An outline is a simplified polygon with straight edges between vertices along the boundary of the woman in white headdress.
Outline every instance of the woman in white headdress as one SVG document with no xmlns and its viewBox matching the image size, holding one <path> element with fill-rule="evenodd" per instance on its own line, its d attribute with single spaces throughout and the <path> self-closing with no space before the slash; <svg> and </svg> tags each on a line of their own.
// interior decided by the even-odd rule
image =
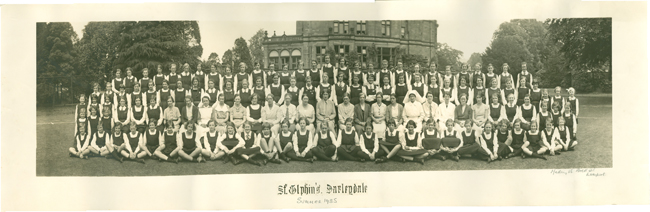
<svg viewBox="0 0 650 212">
<path fill-rule="evenodd" d="M 196 126 L 196 129 L 197 135 L 204 135 L 204 133 L 208 131 L 208 123 L 211 118 L 212 108 L 210 105 L 211 98 L 209 94 L 205 93 L 203 93 L 201 98 L 201 102 L 198 105 L 200 117 Z"/>
<path fill-rule="evenodd" d="M 403 102 L 404 104 L 402 115 L 405 123 L 406 123 L 410 120 L 414 121 L 416 124 L 415 132 L 421 132 L 422 126 L 422 122 L 425 118 L 425 114 L 421 102 L 422 102 L 422 98 L 417 91 L 413 90 L 409 90 L 409 91 L 405 96 L 409 98 L 405 98 Z"/>
</svg>

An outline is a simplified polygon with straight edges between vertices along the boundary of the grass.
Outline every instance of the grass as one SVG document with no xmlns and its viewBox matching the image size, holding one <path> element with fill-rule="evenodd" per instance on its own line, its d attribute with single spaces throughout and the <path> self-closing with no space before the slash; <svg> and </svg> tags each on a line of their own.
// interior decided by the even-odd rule
<svg viewBox="0 0 650 212">
<path fill-rule="evenodd" d="M 580 144 L 574 152 L 565 152 L 558 156 L 547 156 L 548 161 L 537 159 L 522 159 L 518 157 L 495 162 L 488 164 L 484 161 L 466 159 L 456 162 L 450 160 L 440 161 L 435 159 L 429 160 L 423 165 L 415 163 L 403 163 L 390 161 L 386 163 L 376 164 L 369 162 L 364 163 L 348 161 L 340 161 L 336 163 L 318 161 L 313 164 L 293 161 L 288 164 L 270 164 L 260 167 L 245 163 L 235 166 L 230 163 L 224 164 L 220 161 L 210 161 L 206 163 L 194 163 L 182 162 L 178 164 L 166 163 L 150 160 L 143 164 L 131 161 L 126 161 L 122 164 L 114 160 L 108 160 L 101 157 L 93 157 L 87 160 L 69 157 L 67 150 L 71 146 L 73 138 L 73 106 L 42 108 L 37 108 L 37 147 L 36 172 L 37 176 L 157 176 L 180 175 L 235 174 L 327 172 L 351 172 L 416 171 L 449 170 L 489 170 L 512 169 L 557 169 L 580 168 L 612 168 L 612 100 L 611 95 L 579 95 L 581 114 L 578 136 Z"/>
</svg>

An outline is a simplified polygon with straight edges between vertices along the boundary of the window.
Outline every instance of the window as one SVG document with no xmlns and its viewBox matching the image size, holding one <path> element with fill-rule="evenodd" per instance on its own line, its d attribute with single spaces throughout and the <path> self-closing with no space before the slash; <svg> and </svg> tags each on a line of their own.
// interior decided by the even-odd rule
<svg viewBox="0 0 650 212">
<path fill-rule="evenodd" d="M 401 38 L 405 38 L 405 27 L 401 27 Z"/>
<path fill-rule="evenodd" d="M 361 65 L 365 65 L 367 61 L 367 47 L 363 46 L 357 46 L 357 53 L 359 56 L 359 61 Z"/>
<path fill-rule="evenodd" d="M 275 64 L 276 67 L 276 69 L 279 64 L 278 61 L 279 63 L 279 53 L 276 51 L 271 51 L 269 55 L 269 65 L 271 64 Z"/>
<path fill-rule="evenodd" d="M 343 57 L 349 53 L 349 45 L 335 45 L 334 48 L 336 53 Z"/>
<path fill-rule="evenodd" d="M 289 51 L 285 50 L 283 50 L 280 54 L 280 58 L 281 62 L 279 68 L 277 64 L 276 63 L 276 68 L 281 69 L 279 70 L 283 69 L 284 65 L 289 65 L 289 67 L 291 67 L 289 63 L 290 61 L 290 55 Z"/>
<path fill-rule="evenodd" d="M 338 33 L 347 34 L 349 29 L 349 23 L 348 21 L 340 20 L 338 21 L 334 21 L 334 25 L 333 29 L 334 33 Z"/>
<path fill-rule="evenodd" d="M 366 21 L 357 21 L 356 30 L 356 34 L 359 35 L 365 35 L 366 33 Z"/>
<path fill-rule="evenodd" d="M 390 36 L 390 26 L 391 22 L 389 21 L 383 21 L 381 22 L 382 26 L 382 35 L 386 36 Z"/>
<path fill-rule="evenodd" d="M 300 50 L 296 50 L 298 49 L 291 51 L 291 64 L 290 68 L 295 70 L 299 68 L 299 62 L 301 59 L 301 54 Z"/>
<path fill-rule="evenodd" d="M 316 58 L 315 58 L 318 63 L 323 63 L 325 54 L 326 54 L 326 46 L 316 46 Z M 311 66 L 311 62 L 309 62 L 309 66 Z"/>
</svg>

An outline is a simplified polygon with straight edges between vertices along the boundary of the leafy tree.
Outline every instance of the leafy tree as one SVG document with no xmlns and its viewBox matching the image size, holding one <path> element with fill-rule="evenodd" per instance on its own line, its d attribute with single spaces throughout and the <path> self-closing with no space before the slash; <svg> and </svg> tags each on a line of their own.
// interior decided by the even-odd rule
<svg viewBox="0 0 650 212">
<path fill-rule="evenodd" d="M 74 59 L 76 55 L 73 48 L 73 44 L 77 41 L 77 36 L 69 22 L 58 22 L 42 23 L 37 23 L 37 99 L 39 104 L 51 104 L 60 101 L 63 85 L 69 85 L 71 79 L 66 77 L 75 75 L 74 63 Z"/>
<path fill-rule="evenodd" d="M 212 52 L 209 56 L 208 59 L 208 63 L 210 63 L 210 65 L 217 64 L 221 61 L 220 60 L 219 56 L 216 52 Z"/>
<path fill-rule="evenodd" d="M 260 62 L 263 60 L 264 56 L 264 51 L 262 43 L 266 37 L 266 33 L 263 29 L 259 29 L 254 36 L 251 37 L 248 42 L 249 42 L 249 46 L 250 52 L 252 59 L 250 59 L 254 62 Z"/>
<path fill-rule="evenodd" d="M 612 71 L 611 66 L 612 44 L 612 18 L 565 18 L 563 19 L 548 19 L 545 23 L 549 24 L 548 31 L 549 38 L 553 41 L 559 43 L 559 50 L 567 61 L 565 69 L 569 71 L 571 83 L 577 90 L 589 92 L 599 89 L 606 91 L 611 91 L 611 77 Z"/>
<path fill-rule="evenodd" d="M 200 43 L 201 41 L 200 30 L 197 21 L 141 21 L 139 22 L 120 22 L 118 28 L 117 33 L 119 37 L 117 44 L 118 53 L 115 62 L 116 68 L 132 67 L 135 73 L 140 73 L 141 69 L 146 67 L 155 70 L 156 65 L 161 64 L 174 63 L 181 65 L 187 62 L 191 67 L 195 67 L 200 61 L 203 49 Z"/>
<path fill-rule="evenodd" d="M 242 37 L 241 37 L 235 40 L 235 46 L 233 50 L 233 54 L 235 57 L 234 69 L 236 69 L 236 71 L 239 71 L 239 63 L 244 62 L 246 65 L 246 71 L 249 72 L 252 70 L 252 58 L 246 40 Z"/>
<path fill-rule="evenodd" d="M 225 51 L 222 57 L 222 65 L 229 67 L 231 67 L 231 71 L 232 69 L 231 65 L 232 66 L 234 62 L 234 57 L 233 50 L 231 49 L 229 49 Z"/>
<path fill-rule="evenodd" d="M 459 50 L 453 48 L 449 46 L 445 43 L 438 43 L 436 47 L 436 54 L 434 60 L 437 64 L 438 69 L 440 70 L 444 70 L 444 67 L 448 65 L 452 65 L 452 70 L 455 71 L 459 70 L 460 57 L 463 55 L 463 52 Z"/>
<path fill-rule="evenodd" d="M 473 53 L 472 53 L 468 61 L 467 60 L 467 64 L 473 67 L 476 63 L 480 63 L 482 62 L 482 58 L 480 53 L 475 53 L 477 52 Z"/>
<path fill-rule="evenodd" d="M 76 58 L 78 74 L 88 76 L 82 79 L 91 81 L 95 83 L 100 83 L 108 80 L 105 78 L 112 76 L 113 69 L 113 64 L 117 54 L 116 46 L 118 38 L 116 33 L 118 28 L 119 22 L 89 22 L 83 30 L 83 36 L 81 40 L 73 46 L 78 54 Z"/>
</svg>

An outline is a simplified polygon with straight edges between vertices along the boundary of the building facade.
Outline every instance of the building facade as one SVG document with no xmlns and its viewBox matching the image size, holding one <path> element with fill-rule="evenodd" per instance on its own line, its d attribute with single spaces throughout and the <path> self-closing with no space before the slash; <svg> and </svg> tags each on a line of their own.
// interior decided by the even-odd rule
<svg viewBox="0 0 650 212">
<path fill-rule="evenodd" d="M 263 63 L 265 68 L 271 63 L 276 64 L 277 70 L 285 64 L 291 69 L 297 69 L 299 61 L 303 61 L 305 69 L 311 68 L 311 61 L 315 60 L 318 64 L 323 63 L 327 50 L 332 51 L 338 58 L 347 56 L 355 52 L 363 66 L 373 62 L 376 68 L 381 60 L 388 60 L 390 64 L 395 64 L 399 48 L 403 54 L 420 55 L 430 60 L 435 54 L 435 46 L 437 42 L 437 20 L 391 20 L 359 21 L 337 20 L 335 21 L 296 21 L 296 35 L 271 35 L 266 37 L 263 46 L 265 57 Z M 331 58 L 331 63 L 336 63 L 335 58 Z"/>
</svg>

